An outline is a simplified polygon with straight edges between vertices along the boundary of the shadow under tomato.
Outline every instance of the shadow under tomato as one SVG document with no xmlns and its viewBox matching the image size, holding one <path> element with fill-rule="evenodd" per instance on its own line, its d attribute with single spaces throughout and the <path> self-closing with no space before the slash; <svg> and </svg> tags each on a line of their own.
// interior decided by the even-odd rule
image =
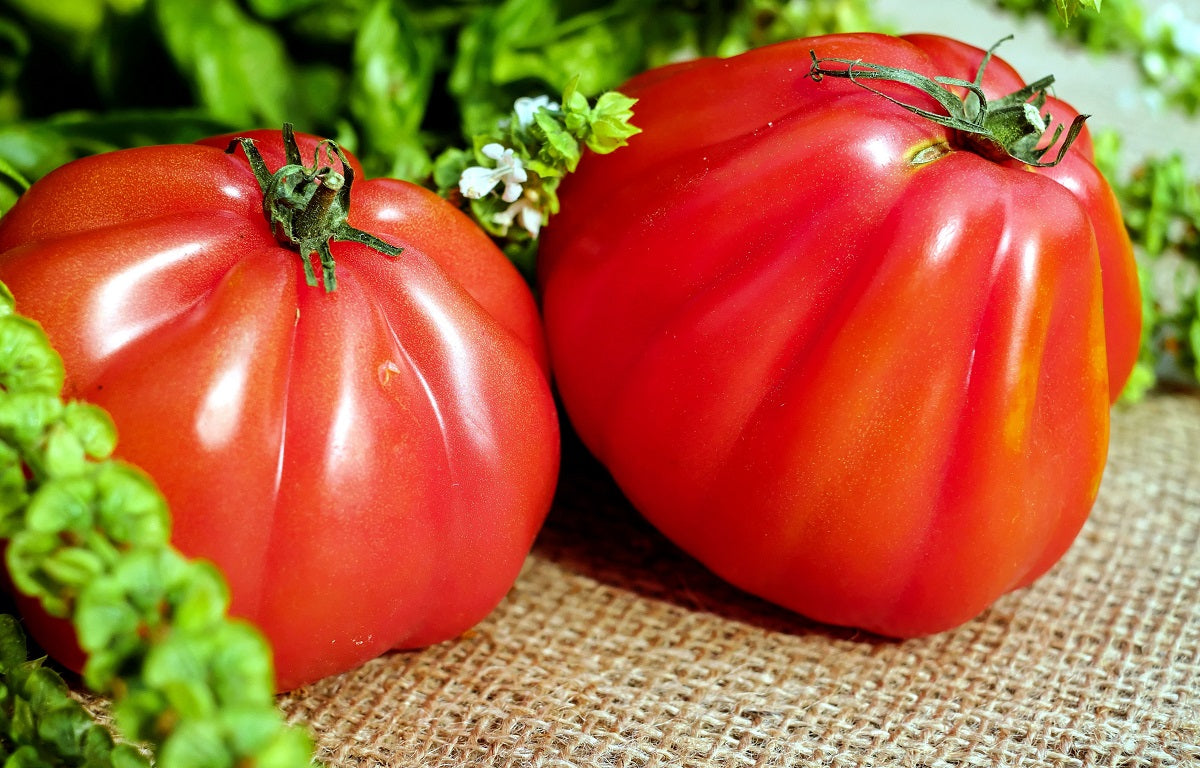
<svg viewBox="0 0 1200 768">
<path fill-rule="evenodd" d="M 889 643 L 894 641 L 859 630 L 820 624 L 732 586 L 671 542 L 634 509 L 605 468 L 588 451 L 567 423 L 563 426 L 562 471 L 555 502 L 532 551 L 567 570 L 647 598 L 663 601 L 689 610 L 706 612 L 773 632 L 825 636 L 871 643 Z"/>
</svg>

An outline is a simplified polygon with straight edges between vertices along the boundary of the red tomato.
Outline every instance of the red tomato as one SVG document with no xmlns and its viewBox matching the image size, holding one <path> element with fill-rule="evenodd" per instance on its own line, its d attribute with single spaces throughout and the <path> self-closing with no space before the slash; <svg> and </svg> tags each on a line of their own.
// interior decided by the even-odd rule
<svg viewBox="0 0 1200 768">
<path fill-rule="evenodd" d="M 1112 193 L 1093 164 L 1086 131 L 1053 169 L 988 159 L 972 151 L 958 133 L 914 114 L 843 78 L 810 79 L 811 53 L 973 81 L 984 52 L 951 40 L 926 36 L 839 35 L 793 41 L 726 59 L 698 60 L 644 73 L 620 89 L 637 100 L 635 122 L 643 131 L 620 153 L 587 157 L 561 188 L 562 211 L 545 232 L 539 258 L 544 317 L 560 396 L 577 431 L 639 510 L 669 537 L 731 583 L 818 620 L 902 637 L 942 631 L 977 615 L 1000 594 L 1031 582 L 1065 553 L 1095 500 L 1106 458 L 1109 404 L 1131 371 L 1140 332 L 1140 306 L 1131 249 Z M 991 99 L 1024 85 L 1010 65 L 993 58 L 982 84 Z M 939 105 L 906 85 L 870 80 L 870 86 L 931 111 Z M 1070 123 L 1075 111 L 1053 98 L 1046 103 L 1054 118 Z M 935 146 L 934 160 L 914 165 L 917 152 Z"/>
<path fill-rule="evenodd" d="M 263 194 L 242 150 L 226 154 L 226 137 L 195 145 L 145 147 L 92 157 L 66 165 L 36 183 L 0 223 L 0 278 L 14 291 L 21 311 L 40 321 L 66 362 L 67 395 L 99 403 L 112 414 L 120 435 L 119 455 L 148 471 L 163 489 L 174 515 L 173 541 L 184 553 L 216 561 L 232 586 L 232 612 L 256 622 L 272 642 L 281 691 L 354 667 L 392 648 L 421 646 L 456 636 L 482 619 L 510 588 L 548 509 L 559 469 L 558 429 L 536 304 L 520 276 L 484 233 L 434 193 L 404 182 L 377 178 L 354 183 L 349 223 L 403 249 L 394 259 L 354 242 L 333 243 L 338 287 L 332 293 L 306 284 L 299 255 L 275 240 L 263 213 Z M 61 626 L 34 618 L 34 632 L 50 652 L 71 656 Z M 253 132 L 272 171 L 283 162 L 281 132 Z M 300 137 L 303 158 L 311 162 L 315 138 Z"/>
</svg>

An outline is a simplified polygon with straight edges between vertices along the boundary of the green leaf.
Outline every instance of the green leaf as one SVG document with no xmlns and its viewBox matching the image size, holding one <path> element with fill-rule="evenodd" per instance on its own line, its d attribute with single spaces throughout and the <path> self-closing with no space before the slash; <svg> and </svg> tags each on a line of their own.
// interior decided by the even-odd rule
<svg viewBox="0 0 1200 768">
<path fill-rule="evenodd" d="M 104 21 L 106 0 L 57 0 L 53 3 L 42 0 L 7 0 L 8 5 L 38 25 L 47 28 L 64 42 L 69 40 L 77 45 L 88 40 L 98 29 Z"/>
<path fill-rule="evenodd" d="M 23 26 L 10 18 L 0 17 L 0 86 L 7 90 L 13 87 L 25 66 L 27 57 L 32 47 L 29 35 Z M 13 116 L 0 113 L 0 118 L 10 118 Z"/>
<path fill-rule="evenodd" d="M 45 560 L 40 568 L 58 584 L 71 588 L 79 589 L 90 583 L 103 573 L 106 563 L 104 557 L 93 551 L 78 547 L 66 547 L 59 550 Z"/>
<path fill-rule="evenodd" d="M 63 532 L 80 531 L 93 525 L 95 518 L 93 511 L 94 485 L 91 478 L 79 477 L 64 477 L 44 482 L 33 495 L 27 508 L 26 525 L 29 532 L 58 534 Z"/>
<path fill-rule="evenodd" d="M 149 768 L 150 764 L 149 759 L 131 745 L 125 744 L 118 744 L 113 749 L 111 755 L 111 760 L 112 768 Z"/>
<path fill-rule="evenodd" d="M 96 726 L 89 715 L 75 706 L 71 706 L 72 702 L 50 709 L 42 708 L 38 721 L 38 739 L 46 745 L 46 749 L 63 758 L 78 759 L 82 757 L 84 740 L 87 733 Z M 63 682 L 58 676 L 53 675 L 59 682 Z"/>
<path fill-rule="evenodd" d="M 54 384 L 51 380 L 38 391 L 26 392 L 5 392 L 0 402 L 0 435 L 6 441 L 28 453 L 32 464 L 40 465 L 43 460 L 41 456 L 46 430 L 61 418 L 63 407 L 61 400 L 48 389 Z"/>
<path fill-rule="evenodd" d="M 135 635 L 118 634 L 108 645 L 96 648 L 86 647 L 87 656 L 82 673 L 84 683 L 90 690 L 112 696 L 119 687 L 128 696 L 128 676 L 135 675 L 145 651 L 144 642 Z M 121 715 L 114 706 L 114 713 L 117 718 L 120 732 L 127 737 L 136 740 L 147 740 L 153 738 L 153 734 L 145 734 L 135 730 L 136 723 L 132 724 L 127 715 Z M 78 633 L 82 626 L 77 618 L 73 623 Z"/>
<path fill-rule="evenodd" d="M 218 716 L 222 728 L 236 752 L 244 754 L 259 754 L 265 749 L 274 748 L 274 742 L 279 738 L 282 715 L 278 709 L 270 707 L 232 705 L 222 708 Z"/>
<path fill-rule="evenodd" d="M 1141 401 L 1157 382 L 1157 376 L 1154 371 L 1153 364 L 1149 364 L 1143 361 L 1138 361 L 1135 365 L 1127 382 L 1120 396 L 1122 402 L 1131 403 Z"/>
<path fill-rule="evenodd" d="M 326 4 L 324 0 L 248 0 L 247 4 L 252 11 L 259 16 L 271 19 L 283 19 L 304 10 Z"/>
<path fill-rule="evenodd" d="M 256 751 L 256 768 L 301 768 L 311 764 L 315 747 L 312 738 L 306 731 L 296 728 L 276 728 L 273 738 Z"/>
<path fill-rule="evenodd" d="M 634 115 L 632 108 L 637 101 L 620 93 L 611 91 L 600 95 L 590 115 L 590 131 L 587 138 L 587 146 L 597 153 L 606 154 L 626 145 L 628 139 L 641 131 L 631 122 Z"/>
<path fill-rule="evenodd" d="M 430 39 L 419 32 L 404 3 L 399 0 L 375 0 L 362 23 L 361 29 L 354 43 L 349 108 L 362 127 L 364 147 L 384 150 L 392 161 L 390 167 L 369 169 L 370 174 L 415 180 L 428 176 L 432 162 L 421 141 L 420 130 L 432 89 L 435 50 Z"/>
<path fill-rule="evenodd" d="M 224 706 L 235 703 L 258 704 L 272 708 L 274 700 L 274 673 L 269 646 L 263 635 L 251 625 L 242 621 L 227 621 L 211 634 L 213 639 L 210 651 L 210 679 L 218 700 Z"/>
<path fill-rule="evenodd" d="M 72 702 L 67 685 L 58 674 L 49 668 L 35 662 L 33 666 L 27 667 L 29 674 L 23 683 L 24 693 L 34 710 L 40 713 L 47 712 Z"/>
<path fill-rule="evenodd" d="M 144 547 L 127 551 L 119 563 L 112 569 L 110 576 L 124 591 L 125 598 L 152 628 L 166 620 L 166 596 L 186 577 L 189 563 L 178 551 L 167 547 Z"/>
<path fill-rule="evenodd" d="M 37 737 L 36 730 L 36 716 L 30 703 L 25 697 L 14 699 L 9 735 L 14 743 L 19 744 L 29 745 L 35 742 Z"/>
<path fill-rule="evenodd" d="M 1189 176 L 1181 153 L 1148 158 L 1137 166 L 1128 178 L 1121 178 L 1115 170 L 1120 167 L 1117 142 L 1107 140 L 1098 146 L 1104 147 L 1103 160 L 1124 214 L 1126 227 L 1137 249 L 1139 283 L 1142 294 L 1143 329 L 1138 365 L 1124 395 L 1126 400 L 1136 399 L 1157 382 L 1195 387 L 1200 379 L 1200 339 L 1192 330 L 1193 324 L 1200 320 L 1200 182 Z"/>
<path fill-rule="evenodd" d="M 101 460 L 109 457 L 115 448 L 117 439 L 116 429 L 110 415 L 101 408 L 87 403 L 75 401 L 67 404 L 62 413 L 62 423 L 78 441 L 86 456 L 92 460 Z"/>
<path fill-rule="evenodd" d="M 126 589 L 119 580 L 110 576 L 93 580 L 79 592 L 73 618 L 80 646 L 90 654 L 108 648 L 124 636 L 136 636 L 144 622 L 142 613 L 126 599 Z"/>
<path fill-rule="evenodd" d="M 235 762 L 234 757 L 224 740 L 220 729 L 216 723 L 210 720 L 202 721 L 185 721 L 166 739 L 158 753 L 157 768 L 232 768 Z"/>
<path fill-rule="evenodd" d="M 42 758 L 35 746 L 27 744 L 19 747 L 4 763 L 4 768 L 56 768 L 51 764 Z"/>
<path fill-rule="evenodd" d="M 96 474 L 97 495 L 96 510 L 100 527 L 115 542 L 141 547 L 165 547 L 170 537 L 170 516 L 166 502 L 153 482 L 145 473 L 130 465 L 119 462 L 105 462 Z"/>
<path fill-rule="evenodd" d="M 49 555 L 58 550 L 61 544 L 58 534 L 20 530 L 10 539 L 5 555 L 8 570 L 14 584 L 21 592 L 40 599 L 46 612 L 57 617 L 68 617 L 73 596 L 61 593 L 57 584 L 47 582 L 41 569 L 42 564 Z"/>
<path fill-rule="evenodd" d="M 10 671 L 15 670 L 28 660 L 28 653 L 25 635 L 18 620 L 13 616 L 6 614 L 0 614 L 0 669 L 6 676 Z"/>
<path fill-rule="evenodd" d="M 65 425 L 60 422 L 51 425 L 45 436 L 44 452 L 42 468 L 48 478 L 73 476 L 83 473 L 90 465 L 84 447 L 78 436 Z"/>
<path fill-rule="evenodd" d="M 294 69 L 278 33 L 245 14 L 233 0 L 210 0 L 201 4 L 190 0 L 156 0 L 154 5 L 163 38 L 172 57 L 195 88 L 197 100 L 219 119 L 238 125 L 280 125 L 286 120 L 302 122 L 291 110 Z"/>
<path fill-rule="evenodd" d="M 0 282 L 0 317 L 4 317 L 13 314 L 15 310 L 15 299 L 6 285 Z"/>
<path fill-rule="evenodd" d="M 8 211 L 25 190 L 29 188 L 30 182 L 14 166 L 0 155 L 0 215 Z"/>
<path fill-rule="evenodd" d="M 0 126 L 0 155 L 27 178 L 36 179 L 59 165 L 82 156 L 123 148 L 156 144 L 190 143 L 203 137 L 243 127 L 215 117 L 196 108 L 180 109 L 126 109 L 101 112 L 74 111 L 57 113 L 44 119 L 30 120 Z"/>
<path fill-rule="evenodd" d="M 86 718 L 91 722 L 81 741 L 81 756 L 85 766 L 97 766 L 108 765 L 112 763 L 112 756 L 115 746 L 111 733 L 106 728 L 91 720 L 90 716 L 80 708 L 82 716 Z"/>
<path fill-rule="evenodd" d="M 473 155 L 464 150 L 456 148 L 450 148 L 441 153 L 434 162 L 432 178 L 435 187 L 443 197 L 448 196 L 452 191 L 457 192 L 462 172 L 476 161 Z"/>
<path fill-rule="evenodd" d="M 0 316 L 0 388 L 11 393 L 29 392 L 46 393 L 57 395 L 62 389 L 65 377 L 61 359 L 50 346 L 40 326 L 32 320 L 14 315 Z"/>
<path fill-rule="evenodd" d="M 1200 382 L 1200 294 L 1197 297 L 1197 318 L 1192 321 L 1189 327 L 1188 334 L 1188 342 L 1193 355 L 1193 368 L 1192 372 L 1196 379 Z"/>
<path fill-rule="evenodd" d="M 1084 9 L 1096 11 L 1100 11 L 1101 0 L 1054 0 L 1057 9 L 1064 22 L 1068 24 Z"/>
<path fill-rule="evenodd" d="M 208 643 L 202 635 L 173 630 L 167 638 L 151 647 L 146 657 L 142 672 L 146 686 L 162 691 L 169 707 L 181 717 L 187 719 L 211 719 L 217 714 L 217 700 L 208 685 L 205 653 Z"/>
<path fill-rule="evenodd" d="M 545 142 L 539 154 L 544 157 L 551 163 L 562 167 L 569 171 L 574 170 L 582 156 L 582 151 L 578 141 L 550 111 L 542 109 L 534 113 L 534 120 Z"/>
<path fill-rule="evenodd" d="M 196 560 L 187 563 L 186 572 L 181 574 L 176 582 L 168 585 L 166 596 L 171 612 L 172 623 L 177 631 L 200 633 L 210 632 L 222 622 L 228 609 L 230 598 L 227 584 L 217 567 L 209 562 Z"/>
<path fill-rule="evenodd" d="M 640 26 L 655 26 L 651 4 L 592 8 L 562 19 L 561 4 L 552 0 L 506 0 L 479 12 L 461 31 L 457 41 L 457 53 L 447 86 L 459 102 L 466 136 L 493 130 L 496 121 L 508 114 L 516 97 L 561 92 L 573 78 L 581 78 L 581 90 L 594 93 L 617 85 L 638 69 L 643 59 Z"/>
<path fill-rule="evenodd" d="M 29 499 L 25 469 L 20 452 L 8 443 L 0 443 L 0 539 L 9 538 L 24 525 L 24 509 Z"/>
<path fill-rule="evenodd" d="M 169 720 L 169 715 L 165 698 L 161 692 L 136 684 L 120 697 L 114 699 L 111 710 L 119 732 L 126 738 L 134 742 L 160 743 L 166 735 L 160 728 L 165 715 Z M 132 682 L 137 683 L 136 666 L 131 664 L 125 671 L 126 675 L 133 675 Z M 123 678 L 123 684 L 129 679 Z M 163 765 L 159 759 L 158 766 Z"/>
</svg>

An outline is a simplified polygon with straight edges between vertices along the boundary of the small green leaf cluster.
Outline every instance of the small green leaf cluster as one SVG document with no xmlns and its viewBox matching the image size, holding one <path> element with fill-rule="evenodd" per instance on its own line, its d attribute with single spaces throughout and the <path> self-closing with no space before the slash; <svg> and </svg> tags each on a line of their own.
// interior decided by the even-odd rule
<svg viewBox="0 0 1200 768">
<path fill-rule="evenodd" d="M 535 122 L 547 136 L 549 144 L 556 144 L 551 137 L 559 135 L 576 139 L 598 154 L 606 154 L 626 145 L 629 138 L 641 131 L 630 123 L 633 115 L 632 108 L 636 100 L 614 91 L 603 93 L 592 106 L 575 86 L 577 81 L 573 80 L 563 94 L 561 113 L 555 116 L 550 110 L 540 109 L 535 115 Z M 573 171 L 581 155 L 577 144 L 568 143 L 569 151 L 553 154 L 554 159 L 561 159 L 567 171 Z"/>
<path fill-rule="evenodd" d="M 1084 9 L 1098 11 L 1102 0 L 1054 0 L 1054 6 L 1061 18 L 1068 24 Z"/>
<path fill-rule="evenodd" d="M 518 99 L 509 115 L 496 123 L 491 132 L 475 135 L 473 152 L 451 148 L 439 156 L 434 168 L 434 181 L 443 197 L 468 204 L 472 214 L 485 230 L 504 241 L 510 256 L 525 271 L 532 270 L 533 244 L 542 225 L 559 209 L 557 187 L 565 175 L 575 170 L 586 149 L 603 155 L 624 146 L 640 130 L 632 124 L 634 100 L 616 91 L 605 92 L 592 103 L 578 90 L 577 80 L 571 80 L 558 103 L 546 97 Z M 464 187 L 464 173 L 490 174 L 492 187 L 474 194 Z M 493 156 L 501 150 L 511 150 L 512 158 L 499 159 Z M 510 163 L 506 173 L 502 163 Z"/>
<path fill-rule="evenodd" d="M 84 768 L 147 768 L 150 763 L 144 753 L 127 743 L 115 744 L 110 731 L 98 722 L 72 695 L 62 677 L 43 663 L 43 659 L 27 660 L 27 649 L 24 637 L 16 618 L 0 614 L 0 757 L 7 768 L 54 768 L 61 766 Z"/>
<path fill-rule="evenodd" d="M 112 697 L 115 723 L 125 738 L 157 747 L 157 763 L 162 766 L 308 766 L 313 749 L 307 733 L 287 727 L 275 705 L 270 649 L 257 629 L 228 617 L 228 588 L 213 565 L 187 559 L 170 545 L 170 520 L 166 501 L 148 477 L 134 467 L 111 457 L 117 438 L 110 417 L 99 407 L 62 399 L 63 364 L 38 324 L 17 314 L 12 295 L 0 285 L 0 538 L 7 540 L 7 566 L 15 588 L 38 599 L 50 615 L 72 620 L 80 647 L 88 656 L 82 675 L 90 689 Z"/>
</svg>

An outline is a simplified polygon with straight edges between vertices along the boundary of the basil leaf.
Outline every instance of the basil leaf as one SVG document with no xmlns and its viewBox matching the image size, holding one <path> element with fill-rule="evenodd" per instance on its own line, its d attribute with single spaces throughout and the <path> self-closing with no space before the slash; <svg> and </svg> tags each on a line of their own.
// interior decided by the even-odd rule
<svg viewBox="0 0 1200 768">
<path fill-rule="evenodd" d="M 31 180 L 39 178 L 60 165 L 83 156 L 128 147 L 153 144 L 190 143 L 206 136 L 235 129 L 234 125 L 193 110 L 133 110 L 100 113 L 84 112 L 61 113 L 46 119 L 0 125 L 0 175 L 13 178 L 12 174 Z M 5 207 L 0 196 L 0 207 Z"/>
<path fill-rule="evenodd" d="M 269 19 L 282 19 L 301 11 L 326 4 L 319 0 L 248 0 L 247 5 L 253 12 L 261 17 Z"/>
<path fill-rule="evenodd" d="M 414 19 L 400 0 L 376 0 L 364 19 L 353 48 L 353 64 L 349 110 L 361 127 L 363 147 L 367 152 L 378 149 L 380 156 L 390 159 L 389 167 L 367 167 L 368 174 L 416 180 L 429 175 L 432 161 L 420 138 L 420 129 L 433 86 L 435 44 L 417 29 Z"/>
<path fill-rule="evenodd" d="M 212 0 L 203 4 L 187 0 L 155 0 L 154 7 L 166 47 L 195 90 L 198 101 L 218 118 L 239 125 L 280 125 L 286 120 L 300 122 L 293 108 L 293 69 L 281 38 L 273 29 L 252 19 L 233 0 Z"/>
</svg>

